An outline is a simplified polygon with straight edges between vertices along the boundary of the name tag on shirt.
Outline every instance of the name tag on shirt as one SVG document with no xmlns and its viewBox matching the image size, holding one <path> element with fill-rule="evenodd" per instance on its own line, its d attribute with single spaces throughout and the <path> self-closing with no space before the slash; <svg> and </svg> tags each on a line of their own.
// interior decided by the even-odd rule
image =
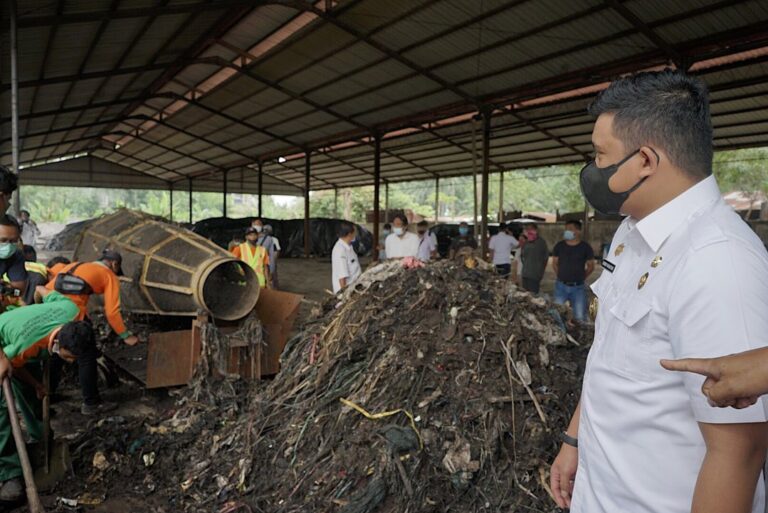
<svg viewBox="0 0 768 513">
<path fill-rule="evenodd" d="M 601 264 L 604 269 L 611 273 L 613 273 L 615 269 L 616 265 L 606 259 L 603 259 Z"/>
</svg>

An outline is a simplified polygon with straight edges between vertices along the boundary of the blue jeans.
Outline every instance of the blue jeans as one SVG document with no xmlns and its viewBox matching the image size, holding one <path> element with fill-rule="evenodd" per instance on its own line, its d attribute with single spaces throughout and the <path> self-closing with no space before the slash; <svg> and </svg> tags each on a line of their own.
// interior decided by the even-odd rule
<svg viewBox="0 0 768 513">
<path fill-rule="evenodd" d="M 564 304 L 568 301 L 574 314 L 575 319 L 581 321 L 586 321 L 586 313 L 587 301 L 585 287 L 583 283 L 579 285 L 570 286 L 558 280 L 555 285 L 554 300 L 556 304 Z"/>
</svg>

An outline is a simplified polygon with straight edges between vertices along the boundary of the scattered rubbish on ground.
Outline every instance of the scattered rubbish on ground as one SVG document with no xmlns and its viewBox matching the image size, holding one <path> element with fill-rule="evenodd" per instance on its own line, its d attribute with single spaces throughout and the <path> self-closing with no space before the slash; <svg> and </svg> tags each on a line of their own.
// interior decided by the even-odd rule
<svg viewBox="0 0 768 513">
<path fill-rule="evenodd" d="M 200 377 L 187 388 L 179 389 L 174 407 L 153 417 L 107 419 L 93 424 L 70 443 L 77 479 L 68 480 L 56 494 L 63 497 L 143 497 L 149 512 L 258 512 L 338 511 L 342 513 L 480 511 L 556 511 L 546 484 L 548 467 L 559 446 L 559 437 L 577 403 L 588 346 L 592 339 L 591 327 L 572 322 L 566 309 L 521 291 L 488 270 L 443 261 L 408 270 L 397 263 L 387 263 L 366 271 L 353 287 L 326 302 L 289 342 L 282 356 L 282 371 L 270 382 L 249 382 L 223 377 L 217 381 Z"/>
</svg>

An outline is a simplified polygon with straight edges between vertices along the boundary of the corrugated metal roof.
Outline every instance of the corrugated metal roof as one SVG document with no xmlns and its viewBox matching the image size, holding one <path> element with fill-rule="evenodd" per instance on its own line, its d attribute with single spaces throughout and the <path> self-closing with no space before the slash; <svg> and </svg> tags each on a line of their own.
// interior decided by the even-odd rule
<svg viewBox="0 0 768 513">
<path fill-rule="evenodd" d="M 265 192 L 299 193 L 304 184 L 304 148 L 312 149 L 312 189 L 373 183 L 371 133 L 383 133 L 381 177 L 390 181 L 468 174 L 473 168 L 471 117 L 482 104 L 497 107 L 492 121 L 491 170 L 582 161 L 590 150 L 591 121 L 584 110 L 599 87 L 569 97 L 568 91 L 600 85 L 623 73 L 668 64 L 702 63 L 693 69 L 710 85 L 716 144 L 722 149 L 768 143 L 768 5 L 760 0 L 625 0 L 616 7 L 598 0 L 388 0 L 345 0 L 334 2 L 329 14 L 324 0 L 307 0 L 299 10 L 294 2 L 275 0 L 256 6 L 246 1 L 174 0 L 161 5 L 151 0 L 122 0 L 113 11 L 99 0 L 68 0 L 59 6 L 46 0 L 27 0 L 19 6 L 19 48 L 21 161 L 30 162 L 82 151 L 160 179 L 160 184 L 200 182 L 206 190 L 220 190 L 222 171 L 229 169 L 254 191 L 257 186 L 256 162 L 263 160 Z M 0 161 L 10 162 L 9 89 L 0 85 Z M 7 48 L 8 32 L 5 18 L 1 46 Z M 480 153 L 480 127 L 475 124 L 476 151 Z M 534 98 L 545 98 L 540 105 L 519 106 Z M 0 67 L 8 70 L 7 53 L 1 54 Z M 75 173 L 71 181 L 87 176 Z"/>
</svg>

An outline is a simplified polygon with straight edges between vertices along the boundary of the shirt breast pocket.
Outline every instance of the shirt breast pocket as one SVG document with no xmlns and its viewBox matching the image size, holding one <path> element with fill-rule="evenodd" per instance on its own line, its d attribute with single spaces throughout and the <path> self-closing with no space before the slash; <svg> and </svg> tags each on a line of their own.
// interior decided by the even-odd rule
<svg viewBox="0 0 768 513">
<path fill-rule="evenodd" d="M 617 373 L 634 380 L 643 381 L 650 381 L 659 360 L 652 350 L 652 342 L 650 335 L 651 312 L 652 307 L 647 298 L 635 296 L 623 298 L 610 309 L 610 314 L 613 318 L 611 324 L 611 329 L 607 336 L 607 342 L 613 346 L 610 361 Z"/>
</svg>

